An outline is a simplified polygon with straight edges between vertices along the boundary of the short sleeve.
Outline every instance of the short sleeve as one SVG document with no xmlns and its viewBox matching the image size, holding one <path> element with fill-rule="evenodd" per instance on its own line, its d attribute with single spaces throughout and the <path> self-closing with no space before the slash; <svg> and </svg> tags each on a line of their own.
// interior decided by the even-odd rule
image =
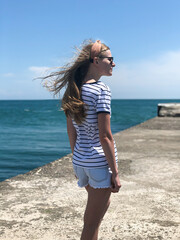
<svg viewBox="0 0 180 240">
<path fill-rule="evenodd" d="M 99 113 L 107 113 L 111 114 L 111 94 L 110 89 L 103 89 L 102 91 L 101 89 L 101 93 L 98 96 L 96 103 L 96 112 Z"/>
</svg>

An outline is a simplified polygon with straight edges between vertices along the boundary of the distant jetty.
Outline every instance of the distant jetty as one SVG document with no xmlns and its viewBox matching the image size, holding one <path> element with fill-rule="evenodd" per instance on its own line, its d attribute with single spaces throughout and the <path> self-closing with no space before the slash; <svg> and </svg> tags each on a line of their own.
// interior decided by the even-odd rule
<svg viewBox="0 0 180 240">
<path fill-rule="evenodd" d="M 180 154 L 180 104 L 171 104 L 167 103 L 158 105 L 158 115 L 162 117 L 156 117 L 138 125 L 117 133 L 113 135 L 116 142 L 119 159 L 119 168 L 122 187 L 118 194 L 112 194 L 112 201 L 109 209 L 102 223 L 99 236 L 99 240 L 154 240 L 158 239 L 165 240 L 180 240 L 180 215 L 179 202 L 180 190 L 179 186 L 180 180 L 180 170 L 179 166 Z M 83 214 L 87 198 L 86 190 L 78 188 L 72 169 L 72 153 L 62 158 L 46 165 L 24 174 L 6 180 L 0 183 L 0 240 L 79 240 L 83 222 Z"/>
<path fill-rule="evenodd" d="M 158 104 L 158 116 L 161 117 L 180 117 L 180 103 L 160 103 L 162 104 Z"/>
</svg>

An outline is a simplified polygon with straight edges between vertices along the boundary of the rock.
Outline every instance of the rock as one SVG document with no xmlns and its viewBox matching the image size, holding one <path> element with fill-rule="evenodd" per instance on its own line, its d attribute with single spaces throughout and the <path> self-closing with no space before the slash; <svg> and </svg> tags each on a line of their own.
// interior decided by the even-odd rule
<svg viewBox="0 0 180 240">
<path fill-rule="evenodd" d="M 180 103 L 161 103 L 159 104 L 158 105 L 158 117 L 180 117 Z"/>
</svg>

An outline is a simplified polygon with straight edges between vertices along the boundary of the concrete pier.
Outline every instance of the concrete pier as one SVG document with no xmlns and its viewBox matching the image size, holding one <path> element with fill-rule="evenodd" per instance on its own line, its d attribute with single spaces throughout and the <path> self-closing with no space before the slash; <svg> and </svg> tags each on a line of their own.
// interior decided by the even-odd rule
<svg viewBox="0 0 180 240">
<path fill-rule="evenodd" d="M 118 148 L 120 177 L 122 184 L 122 188 L 118 194 L 112 194 L 112 199 L 110 207 L 101 225 L 99 237 L 100 240 L 180 240 L 180 118 L 172 118 L 168 117 L 160 118 L 156 117 L 141 124 L 116 134 L 114 136 Z M 79 240 L 82 227 L 83 214 L 86 202 L 86 190 L 78 188 L 72 171 L 71 160 L 71 154 L 56 161 L 34 170 L 24 175 L 20 175 L 0 183 L 0 240 Z"/>
</svg>

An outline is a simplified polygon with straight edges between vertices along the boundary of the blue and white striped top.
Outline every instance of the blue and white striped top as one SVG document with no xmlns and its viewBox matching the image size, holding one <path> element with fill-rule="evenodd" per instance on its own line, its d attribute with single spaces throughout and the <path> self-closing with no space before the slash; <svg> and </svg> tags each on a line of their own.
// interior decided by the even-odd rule
<svg viewBox="0 0 180 240">
<path fill-rule="evenodd" d="M 83 102 L 85 103 L 87 116 L 86 117 L 82 124 L 77 125 L 73 119 L 73 124 L 76 130 L 77 136 L 76 142 L 73 153 L 73 164 L 79 166 L 90 168 L 97 168 L 101 167 L 108 166 L 108 162 L 107 161 L 102 147 L 100 141 L 99 137 L 98 122 L 98 113 L 105 112 L 111 114 L 111 93 L 109 87 L 100 81 L 95 82 L 83 84 L 81 90 L 81 94 Z M 116 145 L 114 140 L 115 155 L 116 163 L 118 159 Z"/>
</svg>

